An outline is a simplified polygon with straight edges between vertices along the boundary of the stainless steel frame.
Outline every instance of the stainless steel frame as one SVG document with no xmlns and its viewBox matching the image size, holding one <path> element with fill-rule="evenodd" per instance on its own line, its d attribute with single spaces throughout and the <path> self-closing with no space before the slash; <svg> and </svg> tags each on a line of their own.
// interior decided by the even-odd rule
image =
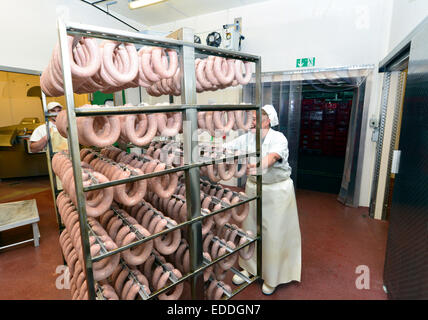
<svg viewBox="0 0 428 320">
<path fill-rule="evenodd" d="M 193 31 L 185 28 L 175 32 L 179 40 L 158 37 L 132 32 L 122 31 L 68 22 L 58 19 L 57 24 L 63 72 L 64 88 L 67 107 L 68 123 L 68 144 L 74 173 L 81 237 L 89 299 L 100 298 L 100 291 L 96 290 L 92 269 L 92 263 L 140 244 L 184 226 L 189 226 L 189 241 L 191 264 L 191 272 L 178 280 L 173 278 L 172 284 L 148 296 L 140 289 L 140 295 L 143 299 L 155 297 L 181 282 L 191 277 L 191 294 L 193 299 L 204 299 L 202 273 L 207 268 L 252 243 L 257 241 L 257 275 L 249 279 L 234 268 L 233 272 L 240 275 L 246 282 L 233 292 L 225 294 L 230 298 L 261 277 L 262 271 L 261 259 L 262 255 L 262 193 L 261 176 L 257 176 L 257 196 L 242 201 L 236 204 L 208 214 L 201 215 L 199 192 L 200 186 L 199 167 L 212 163 L 212 161 L 202 161 L 192 158 L 192 148 L 197 146 L 197 141 L 192 141 L 193 134 L 197 129 L 197 111 L 220 110 L 257 110 L 256 146 L 257 168 L 261 166 L 261 137 L 260 133 L 261 125 L 261 58 L 258 56 L 200 45 L 193 43 Z M 183 71 L 181 105 L 137 107 L 98 108 L 93 110 L 86 108 L 82 110 L 74 106 L 74 100 L 67 38 L 67 34 L 78 36 L 87 36 L 146 45 L 175 48 L 179 50 L 181 57 L 181 67 Z M 147 174 L 84 188 L 82 182 L 81 166 L 76 121 L 76 117 L 113 114 L 168 112 L 184 112 L 185 125 L 183 129 L 184 143 L 184 166 L 170 169 L 154 174 Z M 188 221 L 181 224 L 145 238 L 140 238 L 135 242 L 112 251 L 103 250 L 103 253 L 96 257 L 91 257 L 89 243 L 89 232 L 93 232 L 87 222 L 84 192 L 152 177 L 176 171 L 185 171 L 186 185 L 186 199 L 188 214 Z M 194 69 L 194 61 L 195 53 L 202 54 L 207 54 L 253 62 L 256 66 L 256 103 L 252 105 L 196 105 L 196 83 Z M 229 248 L 228 253 L 211 262 L 203 261 L 202 256 L 202 239 L 201 226 L 202 220 L 236 206 L 253 200 L 257 200 L 257 236 L 233 250 Z M 58 191 L 50 164 L 50 174 L 55 201 Z M 46 107 L 46 96 L 42 92 L 42 100 L 46 118 L 48 115 Z M 53 155 L 49 137 L 48 163 Z M 226 157 L 221 161 L 226 161 L 236 157 Z"/>
</svg>

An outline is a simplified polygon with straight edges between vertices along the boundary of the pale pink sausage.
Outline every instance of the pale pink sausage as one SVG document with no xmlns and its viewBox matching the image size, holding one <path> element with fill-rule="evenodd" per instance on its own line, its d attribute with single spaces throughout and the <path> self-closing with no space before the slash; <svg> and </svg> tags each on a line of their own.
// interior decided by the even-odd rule
<svg viewBox="0 0 428 320">
<path fill-rule="evenodd" d="M 223 124 L 222 117 L 222 112 L 218 111 L 214 111 L 213 116 L 213 121 L 216 128 L 216 129 L 220 130 L 225 133 L 229 132 L 232 128 L 235 122 L 235 118 L 234 113 L 233 111 L 227 112 L 228 119 L 226 124 Z"/>
<path fill-rule="evenodd" d="M 217 287 L 218 280 L 213 280 L 208 287 L 206 294 L 208 299 L 210 300 L 214 300 L 215 297 L 213 297 L 218 295 L 216 294 L 214 294 L 214 292 L 217 293 L 220 289 L 222 293 L 222 289 Z"/>
<path fill-rule="evenodd" d="M 241 166 L 240 169 L 235 171 L 234 177 L 239 178 L 243 176 L 246 173 L 247 163 L 244 159 L 244 162 L 242 159 L 238 159 L 235 161 L 238 165 L 238 162 Z"/>
<path fill-rule="evenodd" d="M 163 293 L 158 296 L 160 301 L 161 300 L 177 300 L 181 295 L 183 291 L 184 284 L 182 282 L 176 285 L 167 293 Z M 165 272 L 159 280 L 157 284 L 157 290 L 159 290 L 164 287 L 166 283 L 169 278 L 169 272 Z M 175 269 L 171 270 L 177 278 L 181 278 L 183 276 L 182 275 L 179 270 Z"/>
<path fill-rule="evenodd" d="M 85 37 L 80 38 L 79 43 L 86 48 L 89 55 L 85 64 L 81 65 L 76 64 L 72 58 L 74 56 L 72 50 L 72 45 L 74 38 L 73 36 L 68 36 L 70 60 L 70 68 L 73 75 L 80 78 L 88 78 L 93 76 L 99 70 L 101 63 L 101 59 L 99 50 L 97 45 L 94 39 Z"/>
<path fill-rule="evenodd" d="M 233 254 L 220 261 L 219 262 L 219 266 L 224 270 L 229 270 L 235 263 L 237 259 L 237 255 Z M 229 241 L 227 241 L 226 245 L 232 249 L 235 249 L 235 245 L 233 242 Z M 221 255 L 225 254 L 226 252 L 225 248 L 221 248 L 225 250 L 220 253 L 219 251 L 219 255 Z"/>
<path fill-rule="evenodd" d="M 218 171 L 219 175 L 222 180 L 230 180 L 234 175 L 236 171 L 237 163 L 234 162 L 233 164 L 227 164 L 224 162 L 222 162 L 218 164 Z M 228 172 L 226 172 L 226 166 L 228 166 Z"/>
<path fill-rule="evenodd" d="M 145 263 L 144 264 L 143 272 L 146 278 L 151 282 L 152 276 L 153 275 L 152 271 L 152 267 L 154 263 L 155 259 L 156 258 L 152 255 L 150 255 L 147 259 Z"/>
<path fill-rule="evenodd" d="M 119 298 L 117 294 L 111 286 L 107 284 L 105 284 L 102 286 L 103 296 L 108 300 L 119 300 Z"/>
<path fill-rule="evenodd" d="M 152 275 L 151 279 L 151 283 L 154 288 L 156 288 L 163 273 L 163 269 L 162 266 L 157 266 L 153 272 Z"/>
<path fill-rule="evenodd" d="M 120 256 L 119 254 L 115 254 L 112 256 L 108 256 L 109 261 L 104 269 L 96 270 L 93 271 L 94 279 L 95 281 L 99 281 L 105 279 L 111 275 L 119 263 L 120 261 Z M 107 250 L 112 250 L 117 249 L 117 245 L 113 242 L 109 241 L 104 243 Z"/>
<path fill-rule="evenodd" d="M 246 250 L 245 252 L 246 248 L 244 248 L 240 250 L 239 251 L 240 256 L 245 260 L 246 260 L 250 259 L 253 255 L 255 250 L 255 242 L 253 242 L 253 243 L 249 245 L 247 251 Z M 247 240 L 243 237 L 242 237 L 239 243 L 239 246 L 245 243 L 246 241 Z M 249 237 L 253 237 L 254 236 L 252 232 L 250 231 L 248 231 L 246 232 Z"/>
<path fill-rule="evenodd" d="M 147 259 L 152 251 L 153 245 L 153 241 L 147 241 L 140 245 L 131 249 L 126 250 L 120 253 L 128 264 L 134 265 L 138 265 L 144 263 Z M 126 245 L 132 242 L 136 239 L 136 235 L 134 233 L 130 233 L 123 239 L 123 245 Z M 149 231 L 140 225 L 133 225 L 145 238 L 151 235 Z M 142 254 L 136 255 L 132 254 L 138 249 Z"/>
<path fill-rule="evenodd" d="M 139 61 L 137 52 L 135 46 L 131 43 L 125 43 L 126 54 L 121 56 L 129 59 L 125 63 L 124 69 L 120 70 L 114 65 L 113 60 L 113 52 L 121 43 L 109 41 L 104 44 L 103 51 L 103 56 L 102 69 L 105 68 L 105 70 L 108 74 L 114 80 L 116 85 L 118 84 L 119 86 L 132 81 L 136 76 L 138 72 L 138 63 Z M 118 48 L 120 55 L 120 48 Z"/>
<path fill-rule="evenodd" d="M 157 47 L 152 49 L 151 55 L 151 59 L 155 72 L 162 78 L 168 78 L 173 77 L 177 70 L 178 66 L 178 56 L 176 51 L 172 49 L 164 49 Z M 167 69 L 162 61 L 162 56 L 164 56 L 166 51 L 170 58 L 169 65 Z"/>
<path fill-rule="evenodd" d="M 86 207 L 87 215 L 91 217 L 97 217 L 101 215 L 108 210 L 109 210 L 111 204 L 113 200 L 113 190 L 110 186 L 109 188 L 105 188 L 101 190 L 101 191 L 103 195 L 103 199 L 98 205 L 93 207 L 86 205 Z M 105 176 L 98 172 L 92 172 L 93 175 L 98 181 L 100 183 L 108 182 L 109 181 Z"/>
<path fill-rule="evenodd" d="M 174 257 L 176 267 L 184 271 L 182 258 L 183 260 L 183 254 L 187 248 L 187 244 L 182 242 L 176 251 Z"/>
<path fill-rule="evenodd" d="M 151 185 L 152 190 L 160 197 L 165 198 L 169 198 L 174 192 L 177 186 L 178 182 L 178 177 L 176 173 L 170 173 L 172 174 L 168 174 L 169 178 L 169 184 L 167 188 L 166 189 L 162 186 L 160 177 L 156 177 L 152 178 Z M 166 166 L 165 164 L 161 163 L 155 168 L 154 172 L 159 172 L 165 170 Z"/>
<path fill-rule="evenodd" d="M 198 111 L 197 118 L 198 124 L 198 128 L 202 129 L 206 129 L 205 118 L 205 113 L 204 111 L 200 111 L 199 113 Z"/>
<path fill-rule="evenodd" d="M 248 215 L 249 211 L 249 204 L 248 202 L 244 204 L 235 208 L 237 210 L 233 210 L 232 213 L 232 217 L 233 217 L 235 221 L 240 222 L 244 221 Z M 234 197 L 231 203 L 234 204 L 240 202 L 239 197 Z M 246 197 L 245 193 L 241 193 L 243 192 L 239 193 L 241 194 Z"/>
<path fill-rule="evenodd" d="M 228 68 L 227 69 L 227 73 L 224 72 L 222 68 L 224 63 L 224 58 L 216 57 L 214 61 L 214 65 L 213 70 L 216 77 L 219 82 L 223 85 L 229 85 L 233 80 L 235 76 L 234 64 L 234 60 L 232 59 L 226 59 L 227 64 Z"/>
<path fill-rule="evenodd" d="M 180 244 L 181 236 L 181 230 L 177 229 L 171 232 L 169 232 L 163 240 L 161 236 L 154 239 L 154 244 L 156 249 L 162 254 L 167 255 L 171 254 L 176 251 Z M 167 219 L 163 219 L 158 222 L 155 228 L 154 233 L 159 233 L 164 229 L 167 224 Z M 176 221 L 172 221 L 172 224 L 176 225 Z"/>
<path fill-rule="evenodd" d="M 152 82 L 145 76 L 143 68 L 144 68 L 142 60 L 142 55 L 144 52 L 144 47 L 140 48 L 137 54 L 138 54 L 138 62 L 139 67 L 138 70 L 138 74 L 135 81 L 135 79 L 134 78 L 134 83 L 138 84 L 138 85 L 143 87 L 146 88 L 150 87 L 152 84 Z"/>
<path fill-rule="evenodd" d="M 243 62 L 240 60 L 235 60 L 235 77 L 239 84 L 244 85 L 248 84 L 251 79 L 252 74 L 251 70 L 251 66 L 250 62 L 244 62 L 245 70 L 246 68 L 245 75 L 245 79 L 242 75 L 241 70 Z"/>
<path fill-rule="evenodd" d="M 214 171 L 214 166 L 218 167 L 217 166 L 216 164 L 212 164 L 214 165 L 209 165 L 205 168 L 207 168 L 208 177 L 210 180 L 211 181 L 215 183 L 219 182 L 222 179 L 216 175 Z M 212 195 L 211 193 L 210 195 Z"/>
<path fill-rule="evenodd" d="M 209 82 L 216 86 L 219 86 L 220 84 L 220 83 L 214 73 L 213 68 L 214 64 L 215 56 L 208 56 L 207 61 L 206 59 L 205 74 Z"/>
<path fill-rule="evenodd" d="M 245 122 L 244 121 L 244 112 L 246 111 L 240 110 L 236 110 L 235 113 L 236 124 L 239 129 L 245 130 L 248 131 L 252 124 L 253 116 L 251 112 L 246 112 L 247 118 Z"/>
<path fill-rule="evenodd" d="M 142 69 L 145 76 L 148 80 L 152 82 L 156 82 L 160 80 L 162 78 L 156 73 L 155 73 L 152 67 L 152 52 L 154 48 L 152 47 L 144 47 L 142 52 L 141 57 Z"/>
<path fill-rule="evenodd" d="M 217 226 L 220 228 L 224 226 L 224 224 L 228 222 L 229 221 L 231 216 L 229 212 L 228 211 L 230 210 L 227 210 L 213 216 Z M 213 211 L 216 211 L 222 208 L 221 204 L 220 203 L 215 206 L 214 207 Z M 222 201 L 227 201 L 227 199 L 223 198 L 222 197 Z"/>
<path fill-rule="evenodd" d="M 212 136 L 216 136 L 215 125 L 214 126 L 213 116 L 213 112 L 211 111 L 207 111 L 205 114 L 205 124 L 206 128 Z"/>
<path fill-rule="evenodd" d="M 198 64 L 196 68 L 196 77 L 203 89 L 208 90 L 212 88 L 213 86 L 213 84 L 205 77 L 205 73 L 204 71 L 207 62 L 205 58 L 198 63 Z"/>
<path fill-rule="evenodd" d="M 213 271 L 213 266 L 206 268 L 203 275 L 204 279 L 204 282 L 208 281 L 210 276 L 212 275 Z M 203 252 L 203 257 L 204 257 L 210 262 L 212 261 L 211 256 L 207 253 L 209 252 Z"/>
<path fill-rule="evenodd" d="M 203 242 L 203 251 L 208 253 L 209 249 L 211 242 L 212 238 L 213 240 L 214 235 L 212 233 L 208 233 L 205 238 Z M 211 257 L 214 259 L 215 259 L 215 257 Z"/>
<path fill-rule="evenodd" d="M 162 117 L 162 116 L 158 117 L 157 121 L 158 129 L 161 135 L 164 136 L 173 136 L 177 135 L 182 125 L 182 113 L 180 112 L 175 112 L 173 115 L 173 119 L 174 121 L 172 126 L 168 126 L 167 123 L 166 117 Z"/>
<path fill-rule="evenodd" d="M 125 125 L 126 136 L 129 141 L 138 146 L 143 146 L 149 144 L 152 140 L 156 134 L 158 128 L 157 117 L 153 114 L 149 114 L 147 117 L 148 126 L 147 130 L 144 135 L 137 135 L 135 128 L 134 121 L 138 118 L 134 116 L 128 116 Z"/>
</svg>

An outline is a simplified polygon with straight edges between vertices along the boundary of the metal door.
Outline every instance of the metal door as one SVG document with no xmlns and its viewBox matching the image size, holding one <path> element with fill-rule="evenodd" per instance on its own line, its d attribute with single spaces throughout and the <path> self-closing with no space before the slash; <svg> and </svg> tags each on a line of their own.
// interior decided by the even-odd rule
<svg viewBox="0 0 428 320">
<path fill-rule="evenodd" d="M 399 149 L 401 150 L 401 156 L 398 174 L 396 174 L 391 207 L 386 254 L 384 273 L 384 282 L 390 299 L 428 299 L 428 176 L 428 23 L 424 26 L 412 40 L 411 44 L 407 82 L 404 100 Z"/>
</svg>

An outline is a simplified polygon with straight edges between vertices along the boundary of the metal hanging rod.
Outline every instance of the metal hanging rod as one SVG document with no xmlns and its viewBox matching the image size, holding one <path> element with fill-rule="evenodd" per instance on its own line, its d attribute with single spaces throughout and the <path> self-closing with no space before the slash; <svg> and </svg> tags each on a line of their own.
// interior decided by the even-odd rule
<svg viewBox="0 0 428 320">
<path fill-rule="evenodd" d="M 230 223 L 227 223 L 223 226 L 226 227 L 232 230 L 237 230 L 238 234 L 240 237 L 244 237 L 249 240 L 251 241 L 255 239 L 254 238 L 249 236 L 247 233 L 245 233 L 229 224 Z"/>
<path fill-rule="evenodd" d="M 232 192 L 235 198 L 236 195 L 242 201 L 244 201 L 248 199 L 248 197 L 244 197 L 243 195 L 238 192 L 232 190 L 228 188 L 225 188 L 222 186 L 221 185 L 210 182 L 207 177 L 201 177 L 201 184 L 203 184 L 205 186 L 210 186 L 212 190 L 212 188 L 214 188 L 218 191 L 222 189 L 224 189 L 226 193 L 227 192 Z M 220 201 L 221 203 L 225 203 L 221 201 L 221 200 L 214 196 L 210 196 L 212 197 L 216 200 Z"/>
<path fill-rule="evenodd" d="M 169 47 L 178 49 L 184 46 L 194 48 L 199 53 L 204 54 L 208 54 L 254 62 L 260 61 L 260 56 L 248 54 L 242 52 L 229 50 L 198 44 L 191 42 L 156 36 L 133 32 L 95 26 L 71 22 L 66 22 L 65 25 L 67 33 L 70 34 L 106 39 L 117 41 L 137 43 L 145 45 L 153 45 L 163 47 Z"/>
<path fill-rule="evenodd" d="M 147 179 L 163 175 L 180 171 L 184 171 L 192 168 L 204 166 L 222 162 L 227 162 L 231 161 L 238 160 L 243 157 L 250 157 L 257 156 L 256 152 L 250 153 L 241 155 L 237 155 L 229 157 L 225 157 L 220 159 L 211 159 L 207 161 L 185 165 L 177 167 L 173 167 L 166 169 L 162 171 L 149 173 L 141 175 L 131 176 L 127 178 L 115 180 L 111 181 L 83 187 L 84 192 L 105 188 L 126 183 L 129 183 L 144 179 Z"/>
<path fill-rule="evenodd" d="M 152 105 L 150 106 L 122 106 L 108 107 L 104 106 L 100 107 L 78 107 L 74 109 L 76 113 L 76 117 L 91 116 L 116 115 L 131 114 L 159 113 L 166 112 L 183 112 L 187 109 L 193 108 L 199 111 L 220 111 L 249 110 L 255 110 L 259 108 L 255 105 L 170 105 L 156 106 Z"/>
<path fill-rule="evenodd" d="M 216 286 L 219 288 L 223 289 L 223 293 L 227 296 L 228 300 L 231 296 L 232 298 L 232 293 L 221 284 L 220 281 L 218 281 L 211 276 L 210 275 L 209 280 L 210 282 L 215 281 L 217 281 Z"/>
<path fill-rule="evenodd" d="M 178 281 L 179 280 L 173 272 L 163 263 L 162 262 L 158 255 L 156 255 L 152 250 L 152 253 L 151 253 L 155 258 L 155 262 L 157 265 L 162 267 L 165 272 L 170 272 L 169 276 L 169 280 L 174 284 L 176 284 Z"/>
<path fill-rule="evenodd" d="M 139 293 L 140 297 L 144 300 L 148 300 L 150 297 L 145 290 L 146 288 L 146 286 L 139 281 L 132 271 L 125 262 L 121 259 L 120 265 L 121 263 L 122 267 L 128 271 L 128 279 L 130 279 L 134 281 L 134 283 L 138 284 L 140 287 Z"/>
</svg>

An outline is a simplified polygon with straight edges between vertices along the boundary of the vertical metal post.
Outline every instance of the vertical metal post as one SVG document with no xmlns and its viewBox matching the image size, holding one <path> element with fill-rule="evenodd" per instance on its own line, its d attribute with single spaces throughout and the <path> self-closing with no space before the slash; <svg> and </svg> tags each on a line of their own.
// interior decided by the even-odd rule
<svg viewBox="0 0 428 320">
<path fill-rule="evenodd" d="M 184 148 L 184 160 L 185 164 L 194 163 L 196 154 L 194 151 L 198 149 L 198 142 L 194 135 L 197 131 L 197 108 L 188 106 L 196 105 L 196 88 L 195 65 L 194 63 L 195 57 L 194 47 L 182 46 L 180 49 L 180 67 L 182 72 L 181 95 L 182 104 L 187 106 L 184 116 L 183 128 Z M 201 213 L 200 192 L 200 179 L 199 168 L 195 167 L 185 171 L 186 187 L 186 194 L 187 214 L 188 220 L 198 217 Z M 192 224 L 188 227 L 188 234 L 190 257 L 190 273 L 203 266 L 202 245 L 202 224 L 200 221 Z M 200 300 L 204 299 L 204 282 L 202 273 L 199 273 L 190 278 L 191 284 L 191 298 Z M 179 33 L 180 40 L 193 42 L 194 37 L 193 30 L 186 28 L 182 28 Z"/>
<path fill-rule="evenodd" d="M 96 296 L 94 282 L 92 267 L 92 261 L 90 252 L 88 231 L 87 226 L 87 219 L 85 203 L 85 196 L 83 190 L 79 143 L 77 133 L 76 116 L 75 111 L 72 79 L 71 74 L 70 59 L 67 34 L 65 23 L 59 17 L 58 22 L 58 30 L 60 49 L 62 64 L 64 87 L 64 92 L 67 106 L 68 128 L 68 146 L 73 168 L 73 173 L 75 184 L 77 203 L 77 210 L 79 214 L 79 219 L 81 235 L 81 242 L 83 253 L 85 272 L 86 270 L 86 279 L 88 291 L 88 296 L 90 300 L 95 300 Z"/>
<path fill-rule="evenodd" d="M 256 143 L 257 165 L 258 170 L 261 174 L 262 171 L 261 164 L 262 157 L 261 148 L 262 145 L 261 140 L 261 122 L 262 117 L 261 108 L 261 92 L 262 88 L 261 77 L 261 60 L 256 61 L 256 68 L 255 72 L 256 76 L 255 83 L 255 103 L 258 108 L 256 111 Z M 257 178 L 257 197 L 257 236 L 260 237 L 257 243 L 257 275 L 262 278 L 262 236 L 262 175 L 258 173 Z"/>
<path fill-rule="evenodd" d="M 57 208 L 56 201 L 56 197 L 58 193 L 58 189 L 57 185 L 56 176 L 53 171 L 52 164 L 51 160 L 54 154 L 53 152 L 49 128 L 49 120 L 46 114 L 48 113 L 45 93 L 41 90 L 41 96 L 43 111 L 47 128 L 47 140 L 46 153 L 48 168 L 49 176 L 51 184 L 52 192 L 54 203 L 54 207 L 60 232 L 62 231 L 63 224 Z"/>
</svg>

